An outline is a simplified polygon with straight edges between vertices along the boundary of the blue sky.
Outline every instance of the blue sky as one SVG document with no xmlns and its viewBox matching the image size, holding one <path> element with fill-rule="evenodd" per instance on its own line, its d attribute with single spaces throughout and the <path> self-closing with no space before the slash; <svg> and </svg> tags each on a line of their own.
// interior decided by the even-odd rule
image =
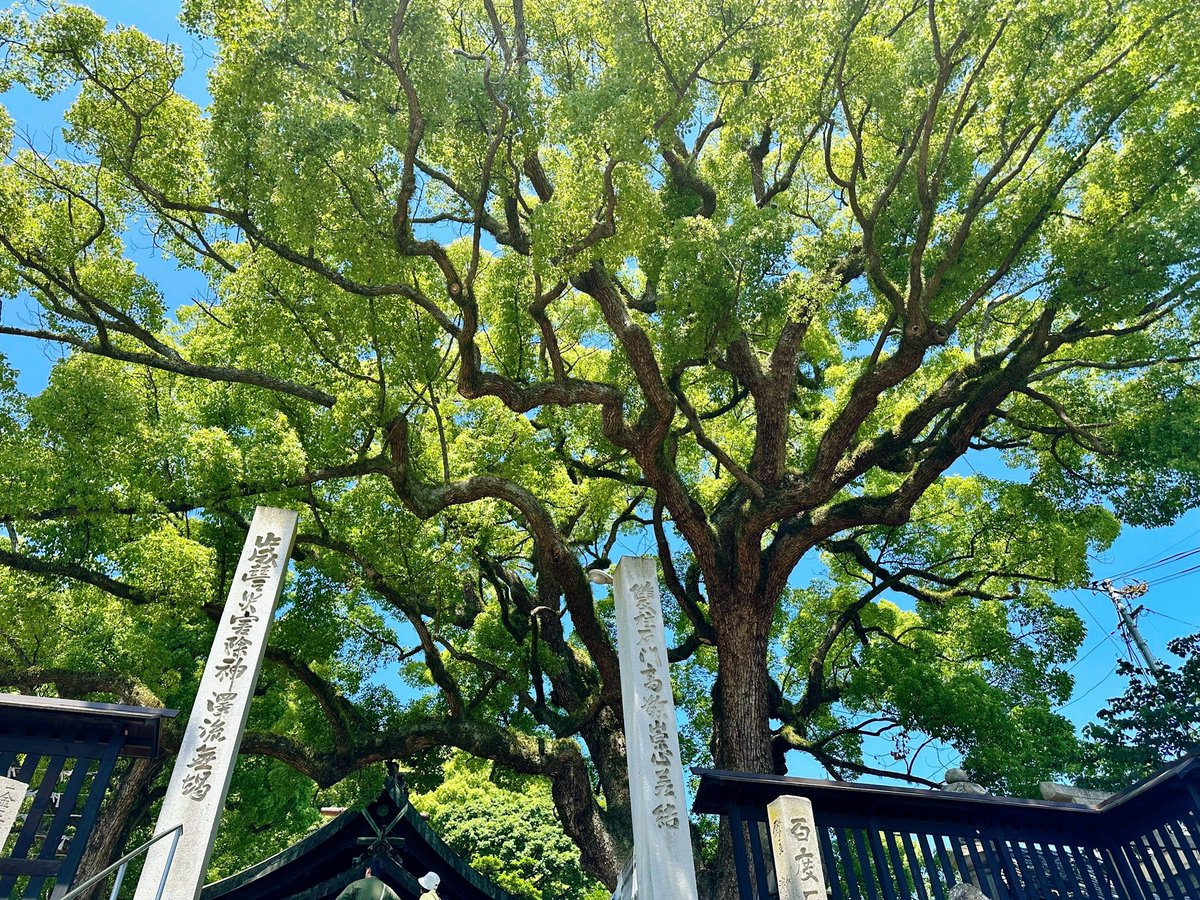
<svg viewBox="0 0 1200 900">
<path fill-rule="evenodd" d="M 1062 711 L 1080 726 L 1091 720 L 1107 699 L 1122 692 L 1125 681 L 1114 672 L 1117 660 L 1130 654 L 1125 641 L 1116 627 L 1117 615 L 1106 597 L 1085 591 L 1060 592 L 1059 600 L 1078 611 L 1087 626 L 1087 636 L 1071 672 L 1075 679 L 1075 693 Z M 1200 580 L 1200 571 L 1183 574 L 1160 585 L 1153 583 L 1200 563 L 1200 553 L 1145 572 L 1142 576 L 1151 580 L 1151 590 L 1140 601 L 1146 608 L 1139 621 L 1154 653 L 1165 658 L 1167 641 L 1174 637 L 1200 629 L 1200 609 L 1195 599 Z M 206 71 L 211 62 L 211 48 L 197 41 L 177 23 L 178 0 L 92 0 L 87 4 L 111 22 L 134 25 L 155 38 L 171 41 L 182 48 L 188 63 L 178 89 L 202 104 L 206 102 Z M 1200 509 L 1187 514 L 1170 527 L 1152 530 L 1127 528 L 1109 551 L 1092 561 L 1093 576 L 1105 578 L 1167 556 L 1200 547 Z M 127 236 L 139 266 L 162 287 L 170 309 L 187 302 L 204 288 L 193 273 L 182 273 L 168 260 L 164 260 L 135 234 Z M 2 97 L 15 122 L 40 146 L 55 138 L 67 97 L 40 104 L 18 87 Z M 19 386 L 27 393 L 39 392 L 59 351 L 22 339 L 0 336 L 0 354 L 19 371 Z M 8 303 L 2 312 L 6 325 L 28 320 L 19 304 Z M 929 760 L 927 773 L 955 760 L 952 756 Z M 968 463 L 960 463 L 954 471 L 969 475 Z M 650 543 L 644 551 L 654 552 Z"/>
</svg>

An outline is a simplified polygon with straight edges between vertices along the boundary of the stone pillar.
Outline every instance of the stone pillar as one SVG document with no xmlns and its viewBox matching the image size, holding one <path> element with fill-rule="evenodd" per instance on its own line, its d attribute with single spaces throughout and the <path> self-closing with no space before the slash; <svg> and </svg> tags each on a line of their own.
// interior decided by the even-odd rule
<svg viewBox="0 0 1200 900">
<path fill-rule="evenodd" d="M 792 796 L 779 796 L 767 806 L 773 856 L 780 900 L 828 900 L 821 858 L 817 829 L 811 803 L 807 798 Z"/>
<path fill-rule="evenodd" d="M 0 777 L 0 856 L 12 830 L 26 795 L 29 785 L 23 782 L 5 777 Z"/>
<path fill-rule="evenodd" d="M 155 835 L 183 823 L 184 828 L 167 877 L 164 900 L 194 900 L 199 896 L 204 880 L 266 646 L 269 629 L 280 596 L 296 532 L 297 515 L 294 511 L 257 507 L 212 646 L 155 829 Z M 170 852 L 171 838 L 160 840 L 148 853 L 134 900 L 154 900 Z"/>
<path fill-rule="evenodd" d="M 614 582 L 618 643 L 631 798 L 638 900 L 697 900 L 697 891 L 674 704 L 666 648 L 656 563 L 653 558 L 624 557 L 616 568 Z"/>
</svg>

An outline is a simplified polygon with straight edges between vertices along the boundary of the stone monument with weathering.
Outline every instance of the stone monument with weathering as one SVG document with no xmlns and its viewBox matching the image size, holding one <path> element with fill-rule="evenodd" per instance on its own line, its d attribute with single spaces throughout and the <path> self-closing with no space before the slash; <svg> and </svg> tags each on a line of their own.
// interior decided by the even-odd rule
<svg viewBox="0 0 1200 900">
<path fill-rule="evenodd" d="M 183 824 L 183 832 L 168 871 L 164 900 L 195 900 L 201 891 L 264 654 L 272 618 L 281 593 L 296 531 L 297 514 L 291 510 L 257 507 L 233 580 L 155 829 L 156 835 Z M 153 900 L 170 854 L 170 839 L 159 841 L 148 854 L 134 900 Z"/>
<path fill-rule="evenodd" d="M 696 900 L 697 892 L 675 712 L 666 648 L 656 561 L 646 557 L 624 557 L 616 567 L 614 581 L 618 646 L 629 773 L 638 900 Z"/>
<path fill-rule="evenodd" d="M 0 777 L 0 851 L 2 851 L 15 823 L 29 786 L 25 783 L 17 780 L 5 777 Z"/>
<path fill-rule="evenodd" d="M 827 893 L 820 852 L 817 828 L 811 802 L 805 798 L 794 796 L 780 796 L 770 803 L 767 808 L 779 900 L 827 900 Z"/>
</svg>

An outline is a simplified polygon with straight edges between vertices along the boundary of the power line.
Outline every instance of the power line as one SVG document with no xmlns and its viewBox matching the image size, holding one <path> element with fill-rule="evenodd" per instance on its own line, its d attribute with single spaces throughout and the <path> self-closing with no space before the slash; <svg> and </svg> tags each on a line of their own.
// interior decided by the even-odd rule
<svg viewBox="0 0 1200 900">
<path fill-rule="evenodd" d="M 1075 590 L 1071 588 L 1071 592 L 1079 606 L 1084 609 L 1097 625 L 1103 630 L 1103 625 L 1095 614 L 1087 604 L 1083 602 Z M 1117 651 L 1119 657 L 1122 653 L 1122 649 L 1113 638 L 1115 632 L 1109 632 L 1106 636 Z"/>
<path fill-rule="evenodd" d="M 1105 645 L 1103 639 L 1096 644 L 1086 653 L 1065 670 L 1067 673 L 1071 672 L 1098 649 Z M 1106 637 L 1110 637 L 1115 633 L 1116 629 L 1111 630 Z"/>
<path fill-rule="evenodd" d="M 1155 610 L 1147 608 L 1146 611 L 1154 615 L 1194 628 L 1200 629 L 1200 624 L 1183 620 Z"/>
<path fill-rule="evenodd" d="M 1084 693 L 1075 697 L 1058 707 L 1055 712 L 1060 711 L 1073 704 L 1085 698 L 1096 690 L 1117 672 L 1115 667 L 1109 671 L 1098 681 Z"/>
<path fill-rule="evenodd" d="M 1153 552 L 1168 552 L 1200 534 L 1200 529 L 1196 529 L 1163 548 Z M 1143 562 L 1136 564 L 1139 566 L 1144 565 L 1151 557 L 1147 557 Z M 1123 573 L 1118 573 L 1115 577 L 1123 577 Z"/>
<path fill-rule="evenodd" d="M 1143 610 L 1144 605 L 1131 610 L 1127 601 L 1144 595 L 1149 588 L 1145 582 L 1117 589 L 1110 578 L 1097 583 L 1092 583 L 1089 587 L 1093 592 L 1107 594 L 1118 614 L 1122 633 L 1128 643 L 1130 639 L 1135 644 L 1150 677 L 1158 682 L 1159 664 L 1139 630 L 1136 620 L 1137 615 Z"/>
<path fill-rule="evenodd" d="M 1200 563 L 1183 570 L 1155 579 L 1151 580 L 1147 583 L 1152 585 L 1159 586 L 1178 579 L 1184 576 L 1195 572 L 1200 571 Z"/>
<path fill-rule="evenodd" d="M 1152 570 L 1171 563 L 1177 562 L 1200 553 L 1200 546 L 1191 549 L 1168 555 L 1149 563 L 1144 563 L 1127 570 L 1108 576 L 1109 580 L 1115 580 L 1132 576 L 1136 574 Z"/>
</svg>

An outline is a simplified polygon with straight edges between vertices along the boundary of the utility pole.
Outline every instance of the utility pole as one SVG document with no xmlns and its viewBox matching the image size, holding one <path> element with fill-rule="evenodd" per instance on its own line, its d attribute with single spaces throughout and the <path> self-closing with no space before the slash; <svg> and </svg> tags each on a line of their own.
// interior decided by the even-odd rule
<svg viewBox="0 0 1200 900">
<path fill-rule="evenodd" d="M 1148 591 L 1147 583 L 1129 584 L 1118 590 L 1109 578 L 1099 582 L 1093 582 L 1089 587 L 1093 592 L 1105 592 L 1111 600 L 1118 613 L 1123 629 L 1132 640 L 1146 664 L 1147 670 L 1156 683 L 1159 682 L 1159 663 L 1150 650 L 1136 623 L 1136 616 L 1142 611 L 1143 607 L 1130 610 L 1126 600 L 1142 596 Z"/>
</svg>

